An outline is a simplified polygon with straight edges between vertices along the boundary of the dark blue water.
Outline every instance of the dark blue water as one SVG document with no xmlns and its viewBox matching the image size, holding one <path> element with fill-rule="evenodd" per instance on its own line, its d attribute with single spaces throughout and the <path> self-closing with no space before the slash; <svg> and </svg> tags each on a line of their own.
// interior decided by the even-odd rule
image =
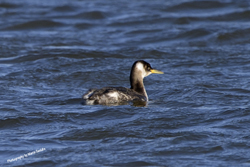
<svg viewBox="0 0 250 167">
<path fill-rule="evenodd" d="M 14 0 L 10 1 L 0 1 L 0 130 L 0 165 L 5 166 L 168 166 L 250 166 L 250 102 L 250 1 L 246 0 L 235 1 L 231 0 L 224 1 L 220 0 L 194 1 L 189 0 L 171 1 L 160 0 L 152 1 L 111 1 L 51 0 L 39 1 L 27 0 L 21 1 Z M 144 81 L 149 98 L 147 107 L 136 107 L 132 105 L 108 106 L 97 105 L 91 106 L 81 104 L 81 97 L 90 88 L 100 88 L 106 86 L 120 86 L 129 87 L 129 73 L 133 62 L 141 59 L 147 61 L 155 68 L 164 72 L 164 75 L 149 75 Z"/>
</svg>

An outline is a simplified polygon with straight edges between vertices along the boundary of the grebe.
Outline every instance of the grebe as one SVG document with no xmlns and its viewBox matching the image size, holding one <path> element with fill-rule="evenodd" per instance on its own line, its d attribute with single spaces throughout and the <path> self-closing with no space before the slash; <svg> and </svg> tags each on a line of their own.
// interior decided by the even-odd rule
<svg viewBox="0 0 250 167">
<path fill-rule="evenodd" d="M 133 65 L 130 74 L 130 82 L 131 88 L 117 87 L 107 87 L 100 89 L 90 89 L 87 93 L 83 95 L 84 103 L 88 105 L 98 104 L 107 105 L 118 104 L 127 102 L 132 101 L 136 101 L 147 102 L 148 100 L 148 96 L 145 89 L 143 82 L 143 78 L 153 73 L 159 74 L 163 74 L 163 72 L 152 68 L 150 64 L 145 61 L 141 60 L 137 60 Z"/>
</svg>

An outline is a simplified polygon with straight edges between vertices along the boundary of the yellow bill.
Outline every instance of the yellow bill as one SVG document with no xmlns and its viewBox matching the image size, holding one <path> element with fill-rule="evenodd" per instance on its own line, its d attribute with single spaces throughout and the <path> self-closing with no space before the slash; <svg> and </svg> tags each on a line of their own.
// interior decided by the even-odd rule
<svg viewBox="0 0 250 167">
<path fill-rule="evenodd" d="M 154 69 L 149 70 L 152 72 L 150 73 L 163 74 L 164 74 L 164 72 Z"/>
</svg>

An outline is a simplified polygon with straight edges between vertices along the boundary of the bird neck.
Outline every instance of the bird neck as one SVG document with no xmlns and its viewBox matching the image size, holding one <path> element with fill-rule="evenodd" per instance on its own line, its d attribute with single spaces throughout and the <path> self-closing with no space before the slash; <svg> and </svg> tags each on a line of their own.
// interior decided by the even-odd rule
<svg viewBox="0 0 250 167">
<path fill-rule="evenodd" d="M 131 75 L 130 78 L 131 89 L 137 92 L 138 93 L 139 93 L 145 96 L 148 101 L 148 97 L 143 83 L 143 78 L 138 76 Z"/>
</svg>

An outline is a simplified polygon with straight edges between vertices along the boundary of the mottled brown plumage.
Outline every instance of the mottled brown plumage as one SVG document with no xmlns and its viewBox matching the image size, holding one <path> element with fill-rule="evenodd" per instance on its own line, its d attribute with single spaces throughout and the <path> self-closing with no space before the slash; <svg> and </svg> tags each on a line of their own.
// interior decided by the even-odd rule
<svg viewBox="0 0 250 167">
<path fill-rule="evenodd" d="M 134 63 L 131 70 L 130 76 L 130 80 L 131 88 L 117 87 L 109 87 L 98 89 L 90 89 L 87 93 L 83 95 L 83 98 L 85 102 L 85 104 L 102 104 L 106 105 L 113 104 L 121 103 L 131 101 L 148 101 L 148 97 L 143 83 L 143 78 L 153 73 L 163 74 L 163 72 L 153 69 L 150 64 L 142 60 L 139 60 Z"/>
</svg>

